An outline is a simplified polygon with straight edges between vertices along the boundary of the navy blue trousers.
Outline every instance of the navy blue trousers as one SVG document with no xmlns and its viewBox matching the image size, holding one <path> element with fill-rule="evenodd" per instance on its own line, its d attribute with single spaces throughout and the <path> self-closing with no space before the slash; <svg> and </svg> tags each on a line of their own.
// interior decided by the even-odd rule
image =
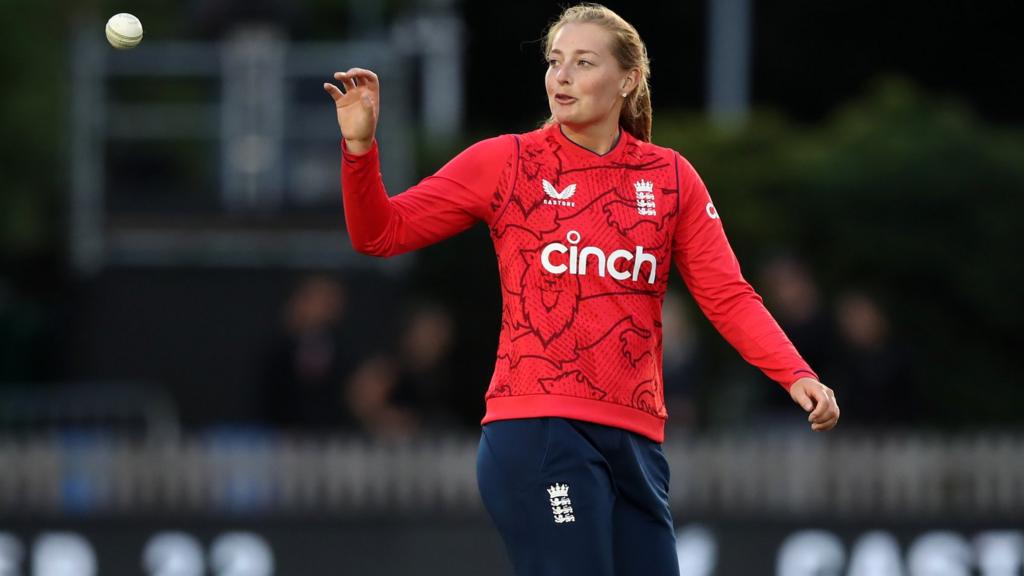
<svg viewBox="0 0 1024 576">
<path fill-rule="evenodd" d="M 502 536 L 517 576 L 679 576 L 675 536 L 668 500 L 669 468 L 659 443 L 621 429 L 562 418 L 531 418 L 490 422 L 484 426 L 478 452 L 477 475 L 482 500 Z"/>
</svg>

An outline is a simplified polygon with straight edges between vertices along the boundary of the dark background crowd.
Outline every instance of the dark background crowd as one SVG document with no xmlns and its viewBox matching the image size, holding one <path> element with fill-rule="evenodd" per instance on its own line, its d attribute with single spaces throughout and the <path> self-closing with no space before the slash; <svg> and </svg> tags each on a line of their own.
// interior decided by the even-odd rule
<svg viewBox="0 0 1024 576">
<path fill-rule="evenodd" d="M 1023 12 L 1016 2 L 792 2 L 752 2 L 748 113 L 733 122 L 717 122 L 707 114 L 708 7 L 706 2 L 608 2 L 639 29 L 651 54 L 655 142 L 678 150 L 693 163 L 707 184 L 748 278 L 807 361 L 838 394 L 844 427 L 956 429 L 1014 426 L 1024 399 L 1021 381 L 1020 214 L 1024 213 L 1024 44 L 1017 30 Z M 492 248 L 483 225 L 404 260 L 398 269 L 381 268 L 358 255 L 339 266 L 219 266 L 118 264 L 85 274 L 71 266 L 68 118 L 76 96 L 76 79 L 69 76 L 70 28 L 124 9 L 107 1 L 44 0 L 0 5 L 5 89 L 0 95 L 3 191 L 0 195 L 0 389 L 6 398 L 107 385 L 144 388 L 169 399 L 186 426 L 239 425 L 354 431 L 378 437 L 412 436 L 423 430 L 473 430 L 479 422 L 497 341 L 501 299 Z M 378 35 L 403 15 L 447 8 L 462 21 L 464 122 L 457 136 L 434 140 L 412 123 L 417 178 L 428 175 L 464 147 L 483 137 L 535 128 L 546 116 L 539 37 L 559 7 L 549 2 L 518 2 L 513 9 L 484 2 L 390 2 L 154 1 L 127 8 L 144 18 L 148 42 L 163 38 L 214 41 L 247 22 L 272 23 L 293 41 L 357 40 Z M 712 329 L 675 277 L 664 307 L 665 385 L 670 427 L 693 431 L 726 428 L 787 429 L 803 422 L 786 394 L 741 360 Z M 193 177 L 165 167 L 157 152 L 126 168 L 143 183 Z M 299 88 L 298 98 L 320 108 L 323 125 L 335 124 L 331 103 L 315 80 Z M 315 216 L 332 221 L 339 246 L 348 243 L 335 179 L 331 198 Z M 134 201 L 173 204 L 174 197 L 142 197 Z M 363 65 L 338 57 L 336 69 Z M 47 27 L 20 25 L 38 20 L 47 13 Z"/>
</svg>

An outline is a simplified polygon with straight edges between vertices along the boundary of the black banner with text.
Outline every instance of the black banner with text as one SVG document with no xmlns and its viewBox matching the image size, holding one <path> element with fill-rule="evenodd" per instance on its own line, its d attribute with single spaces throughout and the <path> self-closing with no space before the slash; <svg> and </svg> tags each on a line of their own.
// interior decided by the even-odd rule
<svg viewBox="0 0 1024 576">
<path fill-rule="evenodd" d="M 373 516 L 362 518 L 235 518 L 181 519 L 141 518 L 0 520 L 0 576 L 268 576 L 367 575 L 467 576 L 512 574 L 500 538 L 485 517 L 442 518 Z M 786 521 L 703 519 L 679 524 L 676 538 L 682 576 L 1024 576 L 1024 522 L 984 521 L 886 522 Z"/>
</svg>

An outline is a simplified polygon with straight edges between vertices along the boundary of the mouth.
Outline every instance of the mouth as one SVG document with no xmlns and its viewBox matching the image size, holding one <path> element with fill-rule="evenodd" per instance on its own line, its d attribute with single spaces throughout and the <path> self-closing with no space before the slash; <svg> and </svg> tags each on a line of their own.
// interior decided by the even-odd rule
<svg viewBox="0 0 1024 576">
<path fill-rule="evenodd" d="M 575 98 L 564 94 L 558 93 L 553 98 L 556 103 L 563 105 L 568 105 L 573 103 L 577 100 Z"/>
<path fill-rule="evenodd" d="M 550 312 L 552 310 L 556 307 L 560 298 L 562 291 L 560 290 L 554 290 L 546 289 L 542 286 L 540 290 L 541 292 L 541 302 L 546 311 Z"/>
</svg>

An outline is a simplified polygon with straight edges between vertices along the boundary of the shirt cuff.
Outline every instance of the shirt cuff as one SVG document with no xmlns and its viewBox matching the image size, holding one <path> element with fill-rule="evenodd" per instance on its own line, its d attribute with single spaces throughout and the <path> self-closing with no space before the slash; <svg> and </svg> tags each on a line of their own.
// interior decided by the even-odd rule
<svg viewBox="0 0 1024 576">
<path fill-rule="evenodd" d="M 371 147 L 368 151 L 362 154 L 356 154 L 349 151 L 346 141 L 342 138 L 341 145 L 343 161 L 348 164 L 353 164 L 376 160 L 378 153 L 378 145 L 375 137 L 372 142 Z"/>
<path fill-rule="evenodd" d="M 805 378 L 811 378 L 820 382 L 818 375 L 809 369 L 799 369 L 794 372 L 793 376 L 787 383 L 783 383 L 783 387 L 788 391 L 796 381 Z"/>
</svg>

